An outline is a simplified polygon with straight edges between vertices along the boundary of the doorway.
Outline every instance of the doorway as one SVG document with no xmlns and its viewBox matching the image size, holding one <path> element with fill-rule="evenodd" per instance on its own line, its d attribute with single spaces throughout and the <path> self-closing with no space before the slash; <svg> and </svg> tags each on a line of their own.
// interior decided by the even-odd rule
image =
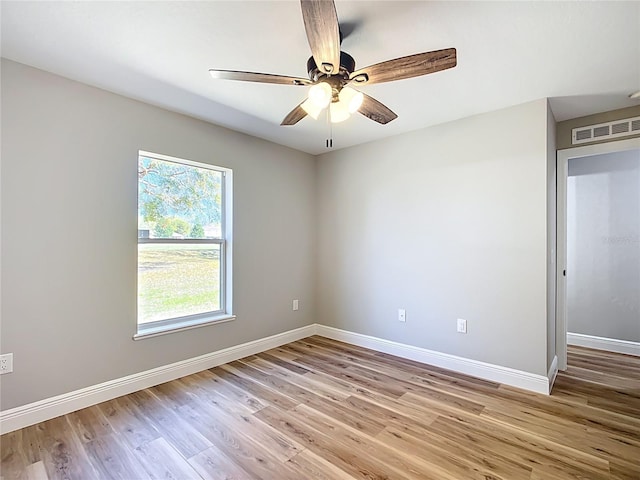
<svg viewBox="0 0 640 480">
<path fill-rule="evenodd" d="M 573 344 L 634 354 L 640 353 L 640 308 L 638 304 L 640 293 L 640 247 L 637 228 L 640 199 L 636 197 L 639 187 L 633 183 L 640 181 L 637 171 L 640 157 L 640 138 L 626 140 L 558 151 L 558 208 L 558 237 L 557 318 L 556 347 L 559 370 L 567 369 L 567 333 Z"/>
</svg>

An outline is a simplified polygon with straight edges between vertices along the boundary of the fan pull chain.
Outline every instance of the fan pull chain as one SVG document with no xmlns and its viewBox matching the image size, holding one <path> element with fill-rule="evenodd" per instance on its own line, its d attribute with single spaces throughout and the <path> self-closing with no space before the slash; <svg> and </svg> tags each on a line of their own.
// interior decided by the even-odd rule
<svg viewBox="0 0 640 480">
<path fill-rule="evenodd" d="M 333 148 L 332 127 L 332 125 L 330 117 L 330 108 L 327 108 L 327 121 L 329 133 L 328 137 L 326 140 L 326 148 Z"/>
</svg>

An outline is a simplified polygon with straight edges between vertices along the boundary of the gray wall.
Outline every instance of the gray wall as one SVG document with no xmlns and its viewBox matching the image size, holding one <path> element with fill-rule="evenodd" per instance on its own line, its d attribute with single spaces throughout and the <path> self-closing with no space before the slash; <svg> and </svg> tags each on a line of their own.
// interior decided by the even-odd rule
<svg viewBox="0 0 640 480">
<path fill-rule="evenodd" d="M 567 192 L 567 293 L 568 327 L 569 332 L 630 341 L 640 342 L 640 149 L 569 160 Z"/>
<path fill-rule="evenodd" d="M 314 294 L 315 208 L 315 157 L 129 99 L 12 62 L 2 60 L 2 181 L 1 185 L 2 245 L 1 352 L 14 352 L 14 373 L 2 376 L 1 406 L 2 410 L 313 323 L 315 319 Z M 236 321 L 133 342 L 136 329 L 137 153 L 140 149 L 233 168 L 234 172 L 234 310 L 238 317 Z M 291 299 L 300 299 L 300 311 L 292 312 Z"/>
<path fill-rule="evenodd" d="M 322 155 L 318 161 L 318 239 L 317 318 L 320 323 L 421 347 L 543 375 L 547 373 L 547 253 L 548 117 L 547 100 L 538 101 Z M 468 319 L 468 334 L 456 334 L 456 318 Z M 406 308 L 407 323 L 397 321 L 397 308 Z"/>
</svg>

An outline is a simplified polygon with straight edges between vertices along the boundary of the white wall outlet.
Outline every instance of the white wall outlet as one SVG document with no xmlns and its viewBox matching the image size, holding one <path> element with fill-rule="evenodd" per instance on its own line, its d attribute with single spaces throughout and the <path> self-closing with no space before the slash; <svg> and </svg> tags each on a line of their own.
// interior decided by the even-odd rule
<svg viewBox="0 0 640 480">
<path fill-rule="evenodd" d="M 293 311 L 297 311 L 299 308 L 299 303 L 298 299 L 294 299 L 292 303 L 292 309 Z"/>
<path fill-rule="evenodd" d="M 467 333 L 467 320 L 458 318 L 460 319 L 457 319 L 457 332 L 460 333 Z"/>
<path fill-rule="evenodd" d="M 4 374 L 13 372 L 13 353 L 7 353 L 9 354 L 4 354 L 0 355 L 0 374 Z"/>
<path fill-rule="evenodd" d="M 398 309 L 398 321 L 402 322 L 406 322 L 406 310 L 404 309 Z"/>
</svg>

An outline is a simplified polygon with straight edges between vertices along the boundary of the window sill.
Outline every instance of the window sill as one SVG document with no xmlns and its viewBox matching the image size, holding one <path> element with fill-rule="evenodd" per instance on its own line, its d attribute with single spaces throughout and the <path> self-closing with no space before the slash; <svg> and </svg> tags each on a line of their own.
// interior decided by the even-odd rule
<svg viewBox="0 0 640 480">
<path fill-rule="evenodd" d="M 234 315 L 224 314 L 218 316 L 187 320 L 166 325 L 147 328 L 141 327 L 138 332 L 133 336 L 133 340 L 141 340 L 153 337 L 201 327 L 220 323 L 224 323 L 235 320 L 236 316 Z"/>
</svg>

